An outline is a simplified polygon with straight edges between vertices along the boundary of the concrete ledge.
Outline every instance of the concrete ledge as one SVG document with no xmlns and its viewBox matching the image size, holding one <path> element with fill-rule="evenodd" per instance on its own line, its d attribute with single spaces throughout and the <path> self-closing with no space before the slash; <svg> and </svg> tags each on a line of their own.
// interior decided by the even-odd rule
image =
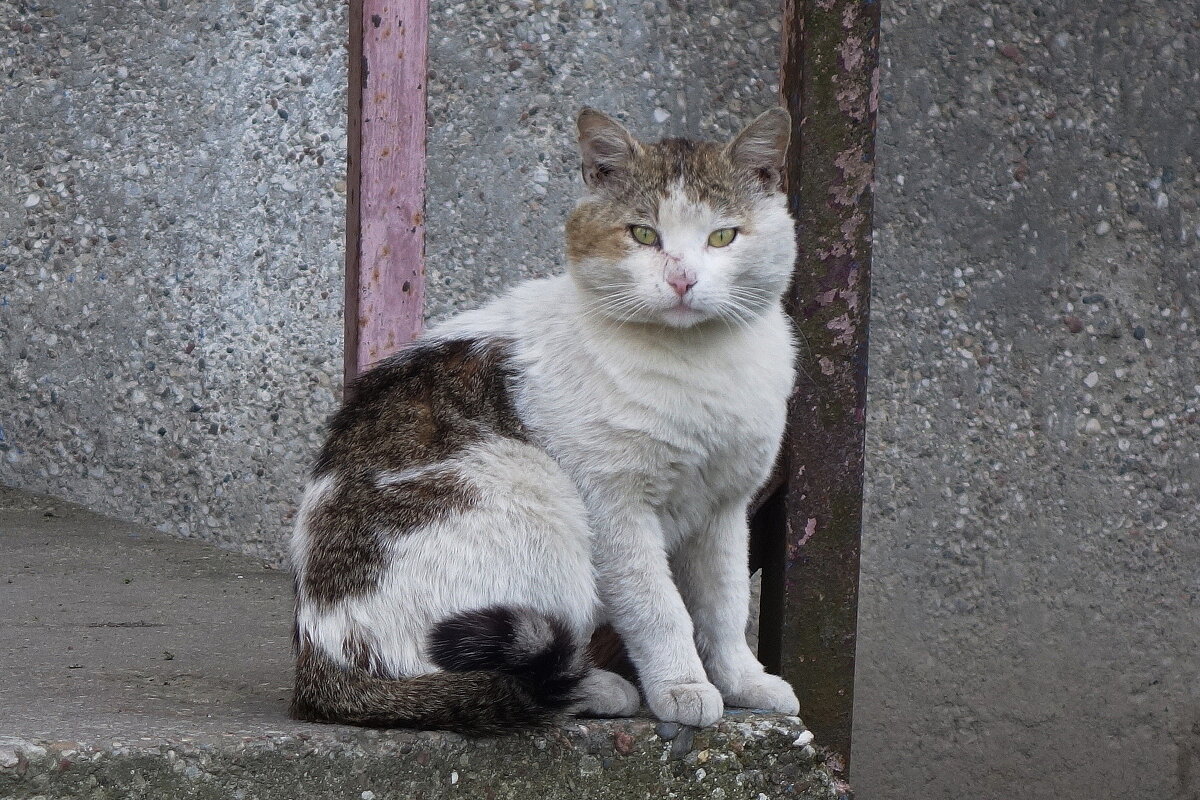
<svg viewBox="0 0 1200 800">
<path fill-rule="evenodd" d="M 383 731 L 297 723 L 284 717 L 290 670 L 288 619 L 291 594 L 288 576 L 258 561 L 93 515 L 74 506 L 0 489 L 0 641 L 0 675 L 0 797 L 34 798 L 273 800 L 469 798 L 528 800 L 672 798 L 829 799 L 848 796 L 848 790 L 826 766 L 798 718 L 731 712 L 716 727 L 698 730 L 641 719 L 611 721 L 577 720 L 547 731 L 477 741 L 446 733 Z"/>
<path fill-rule="evenodd" d="M 199 798 L 283 800 L 348 798 L 412 800 L 419 798 L 485 798 L 489 800 L 683 798 L 798 798 L 827 800 L 846 795 L 809 746 L 795 744 L 804 730 L 796 721 L 744 715 L 728 718 L 713 729 L 663 731 L 650 720 L 583 722 L 540 734 L 522 734 L 496 739 L 470 740 L 451 734 L 347 729 L 310 730 L 301 725 L 252 737 L 182 737 L 174 741 L 141 741 L 83 745 L 74 742 L 34 743 L 0 737 L 0 797 L 56 799 L 61 798 Z"/>
</svg>

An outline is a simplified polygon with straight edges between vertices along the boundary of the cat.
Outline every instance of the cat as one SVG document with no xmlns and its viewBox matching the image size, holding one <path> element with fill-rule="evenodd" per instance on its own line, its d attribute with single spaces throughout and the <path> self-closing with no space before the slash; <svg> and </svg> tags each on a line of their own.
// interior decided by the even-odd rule
<svg viewBox="0 0 1200 800">
<path fill-rule="evenodd" d="M 360 376 L 333 420 L 305 493 L 290 547 L 296 582 L 296 680 L 291 712 L 298 719 L 367 725 L 449 729 L 480 735 L 548 723 L 566 711 L 593 716 L 632 716 L 643 700 L 629 680 L 589 665 L 583 650 L 597 625 L 610 622 L 623 639 L 650 710 L 661 720 L 697 726 L 713 725 L 728 705 L 796 714 L 799 705 L 790 684 L 764 670 L 744 639 L 749 603 L 747 504 L 773 468 L 793 380 L 794 332 L 780 305 L 796 256 L 794 228 L 780 184 L 791 122 L 785 109 L 767 110 L 727 144 L 676 139 L 644 144 L 604 113 L 585 107 L 576 119 L 585 191 L 566 223 L 567 274 L 524 282 L 482 308 L 458 314 Z"/>
</svg>

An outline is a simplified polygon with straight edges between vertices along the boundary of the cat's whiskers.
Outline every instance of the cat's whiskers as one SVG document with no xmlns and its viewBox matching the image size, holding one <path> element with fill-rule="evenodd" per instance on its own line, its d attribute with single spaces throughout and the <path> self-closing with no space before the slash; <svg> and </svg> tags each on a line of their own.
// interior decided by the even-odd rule
<svg viewBox="0 0 1200 800">
<path fill-rule="evenodd" d="M 634 302 L 632 306 L 628 312 L 624 314 L 617 320 L 618 324 L 623 324 L 634 319 L 638 315 L 643 312 L 652 310 L 648 303 L 640 298 L 633 298 Z"/>
<path fill-rule="evenodd" d="M 756 315 L 748 308 L 735 302 L 727 302 L 723 304 L 723 308 L 733 320 L 738 330 L 745 331 L 750 329 L 753 324 Z"/>
<path fill-rule="evenodd" d="M 739 300 L 752 297 L 754 301 L 770 300 L 774 296 L 765 290 L 754 287 L 733 286 L 728 288 L 730 297 Z M 743 313 L 752 311 L 740 303 L 728 303 L 723 307 L 741 320 Z M 797 326 L 791 326 L 803 344 L 808 356 L 811 357 L 813 353 L 812 349 L 803 331 Z M 795 366 L 810 382 L 814 382 L 812 375 L 805 366 L 801 358 L 796 358 Z M 752 319 L 747 320 L 745 326 L 739 324 L 740 327 L 748 327 Z"/>
<path fill-rule="evenodd" d="M 631 282 L 622 284 L 612 284 L 609 288 L 617 290 L 610 294 L 599 298 L 589 299 L 585 305 L 584 312 L 584 318 L 603 318 L 615 322 L 620 325 L 629 321 L 642 312 L 652 310 L 644 298 L 621 291 L 635 288 L 636 284 Z"/>
<path fill-rule="evenodd" d="M 635 314 L 642 310 L 645 303 L 636 297 L 620 294 L 616 294 L 590 301 L 584 309 L 585 318 L 596 318 L 617 319 L 620 324 L 628 320 L 628 315 Z"/>
<path fill-rule="evenodd" d="M 756 299 L 764 300 L 769 302 L 774 300 L 775 294 L 768 290 L 756 287 L 736 286 L 730 287 L 731 292 L 744 292 L 756 295 Z M 807 336 L 800 327 L 795 326 L 794 329 L 801 345 L 802 345 L 805 356 L 811 358 L 813 355 L 813 350 Z M 804 374 L 807 379 L 812 380 L 811 376 L 798 359 L 797 366 Z"/>
<path fill-rule="evenodd" d="M 760 290 L 749 287 L 731 286 L 726 289 L 726 298 L 721 301 L 719 310 L 726 313 L 733 318 L 739 329 L 746 330 L 751 326 L 761 310 L 764 300 L 769 296 Z"/>
</svg>

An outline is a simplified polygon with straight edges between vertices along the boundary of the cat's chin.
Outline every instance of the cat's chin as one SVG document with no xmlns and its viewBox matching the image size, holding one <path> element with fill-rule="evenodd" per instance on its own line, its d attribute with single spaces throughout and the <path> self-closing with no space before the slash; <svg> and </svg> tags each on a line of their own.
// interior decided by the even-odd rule
<svg viewBox="0 0 1200 800">
<path fill-rule="evenodd" d="M 678 305 L 659 312 L 659 318 L 664 326 L 676 328 L 689 328 L 711 319 L 712 314 L 689 306 Z"/>
</svg>

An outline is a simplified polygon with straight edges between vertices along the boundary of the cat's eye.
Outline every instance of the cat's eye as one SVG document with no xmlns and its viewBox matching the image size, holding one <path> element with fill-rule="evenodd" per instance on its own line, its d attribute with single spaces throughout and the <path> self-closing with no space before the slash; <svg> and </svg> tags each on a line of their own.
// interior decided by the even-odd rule
<svg viewBox="0 0 1200 800">
<path fill-rule="evenodd" d="M 657 231 L 650 227 L 639 225 L 634 225 L 630 227 L 630 233 L 635 240 L 644 245 L 656 245 L 659 241 L 659 237 Z"/>
<path fill-rule="evenodd" d="M 713 231 L 708 238 L 708 244 L 713 247 L 720 248 L 729 245 L 737 236 L 737 228 L 723 228 Z"/>
</svg>

